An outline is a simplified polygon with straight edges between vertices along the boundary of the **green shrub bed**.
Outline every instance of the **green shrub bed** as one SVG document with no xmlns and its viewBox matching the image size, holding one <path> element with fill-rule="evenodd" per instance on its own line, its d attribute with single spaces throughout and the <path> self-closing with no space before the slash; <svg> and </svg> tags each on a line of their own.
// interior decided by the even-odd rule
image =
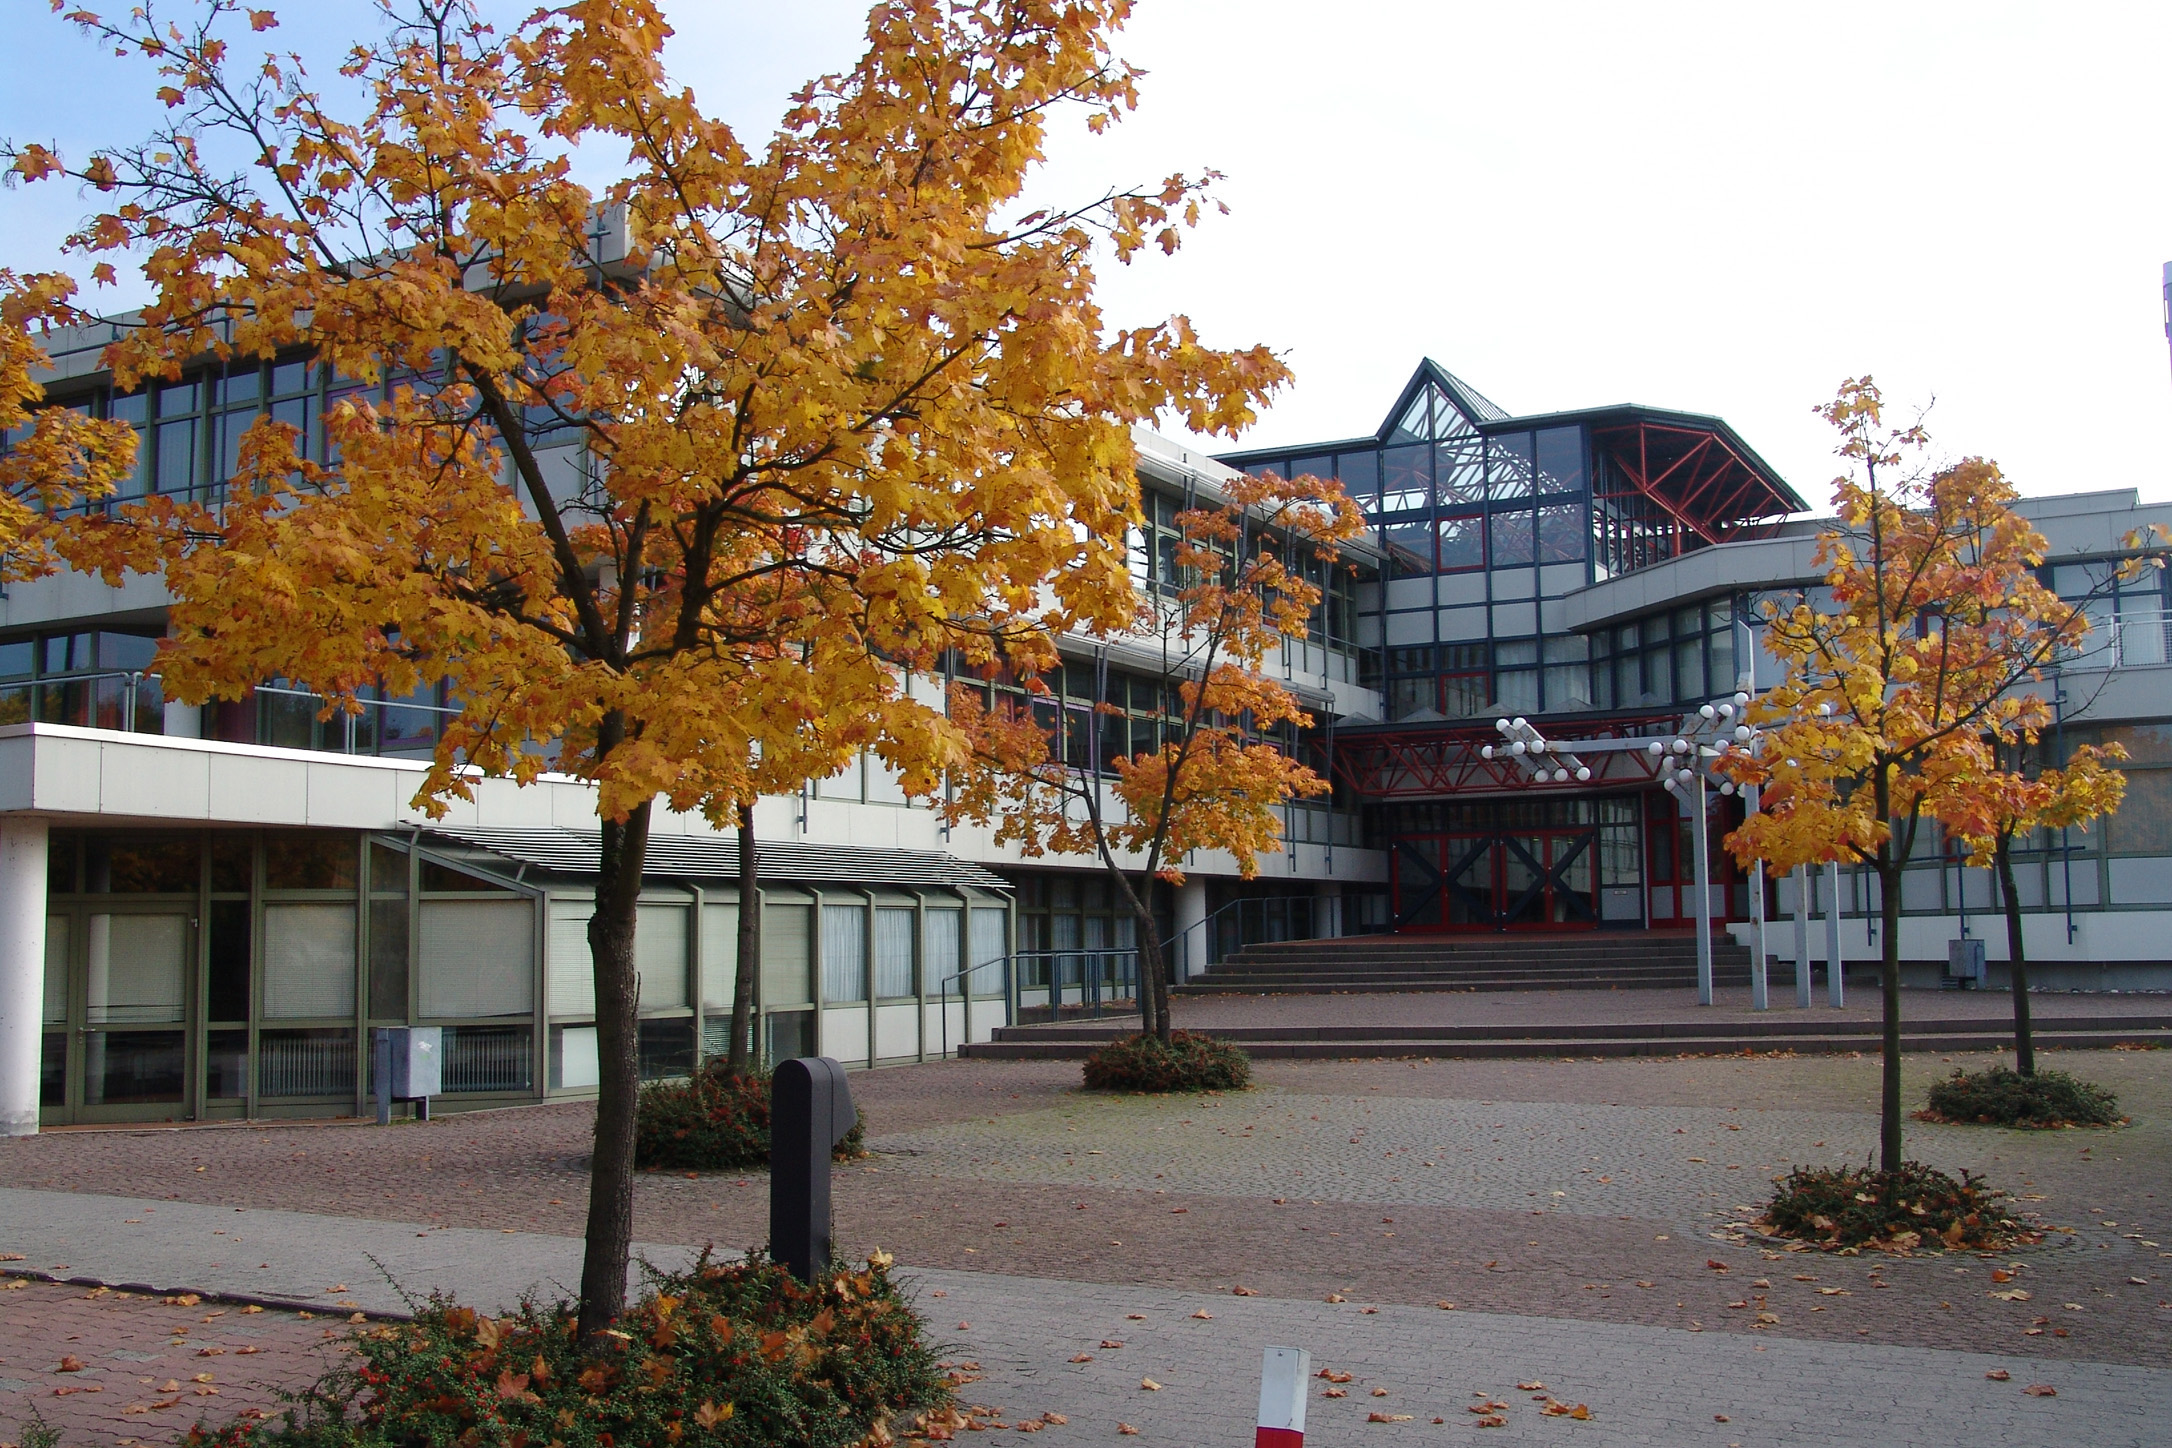
<svg viewBox="0 0 2172 1448">
<path fill-rule="evenodd" d="M 1984 1185 L 1982 1178 L 1964 1171 L 1959 1179 L 1919 1163 L 1907 1161 L 1890 1174 L 1873 1168 L 1798 1168 L 1780 1180 L 1760 1226 L 1774 1235 L 1793 1238 L 1827 1249 L 1869 1248 L 1885 1251 L 2002 1250 L 2039 1241 L 2042 1233 L 2009 1213 L 2002 1192 Z"/>
<path fill-rule="evenodd" d="M 879 1254 L 860 1271 L 838 1266 L 817 1284 L 807 1286 L 761 1255 L 729 1265 L 705 1257 L 686 1273 L 655 1276 L 639 1302 L 617 1319 L 601 1352 L 587 1352 L 575 1337 L 573 1304 L 526 1305 L 500 1319 L 435 1298 L 410 1322 L 360 1331 L 349 1360 L 300 1395 L 283 1415 L 194 1429 L 188 1448 L 455 1448 L 650 1448 L 761 1448 L 784 1444 L 829 1448 L 892 1440 L 891 1424 L 910 1434 L 914 1415 L 949 1415 L 953 1387 Z"/>
<path fill-rule="evenodd" d="M 770 1121 L 771 1077 L 767 1072 L 733 1073 L 719 1062 L 684 1080 L 657 1082 L 642 1088 L 636 1106 L 636 1166 L 641 1169 L 712 1171 L 767 1167 L 770 1159 Z M 864 1113 L 832 1153 L 836 1160 L 851 1160 L 865 1155 Z"/>
<path fill-rule="evenodd" d="M 1163 1093 L 1246 1089 L 1250 1083 L 1250 1059 L 1241 1048 L 1202 1033 L 1175 1031 L 1165 1046 L 1156 1035 L 1143 1033 L 1118 1039 L 1095 1050 L 1083 1064 L 1084 1086 L 1090 1090 Z"/>
<path fill-rule="evenodd" d="M 1930 1088 L 1928 1109 L 1915 1113 L 1918 1119 L 1957 1124 L 1985 1124 L 2029 1128 L 2121 1125 L 2116 1094 L 2105 1088 L 2057 1070 L 2042 1070 L 2023 1076 L 2001 1063 L 1979 1072 L 1956 1071 Z"/>
</svg>

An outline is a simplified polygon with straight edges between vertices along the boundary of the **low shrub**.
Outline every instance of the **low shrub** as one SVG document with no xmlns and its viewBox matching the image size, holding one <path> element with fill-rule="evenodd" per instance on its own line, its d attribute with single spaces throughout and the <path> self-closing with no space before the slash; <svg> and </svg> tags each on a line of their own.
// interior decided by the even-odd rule
<svg viewBox="0 0 2172 1448">
<path fill-rule="evenodd" d="M 1928 1109 L 1915 1114 L 1921 1119 L 1951 1123 L 1986 1124 L 2032 1128 L 2120 1125 L 2116 1095 L 2110 1090 L 2058 1070 L 2043 1070 L 2023 1076 L 2001 1063 L 1984 1070 L 1971 1073 L 1959 1069 L 1930 1088 Z"/>
<path fill-rule="evenodd" d="M 1203 1033 L 1174 1031 L 1166 1046 L 1155 1034 L 1143 1033 L 1114 1040 L 1092 1052 L 1083 1065 L 1085 1089 L 1157 1093 L 1247 1089 L 1250 1083 L 1250 1059 L 1241 1048 Z"/>
<path fill-rule="evenodd" d="M 640 1090 L 636 1118 L 636 1164 L 638 1168 L 708 1171 L 766 1167 L 770 1159 L 771 1076 L 766 1072 L 734 1073 L 718 1062 L 686 1079 L 651 1083 Z M 832 1153 L 838 1161 L 866 1156 L 864 1112 Z"/>
<path fill-rule="evenodd" d="M 918 1320 L 889 1277 L 889 1258 L 878 1255 L 859 1271 L 839 1266 L 810 1286 L 761 1255 L 727 1265 L 706 1256 L 686 1273 L 655 1275 L 639 1302 L 618 1318 L 601 1352 L 587 1352 L 575 1337 L 573 1303 L 542 1307 L 530 1302 L 501 1319 L 434 1297 L 411 1322 L 360 1331 L 348 1361 L 299 1395 L 285 1414 L 192 1431 L 187 1448 L 412 1448 L 469 1445 L 599 1448 L 675 1445 L 679 1448 L 753 1448 L 784 1444 L 834 1448 L 889 1439 L 889 1423 L 912 1412 L 949 1413 L 953 1379 L 945 1376 Z"/>
<path fill-rule="evenodd" d="M 1906 1162 L 1890 1173 L 1867 1166 L 1798 1168 L 1780 1180 L 1760 1226 L 1776 1235 L 1794 1238 L 1827 1248 L 1869 1247 L 1884 1251 L 1999 1250 L 2040 1239 L 2041 1233 L 2007 1213 L 2002 1192 L 1984 1185 L 1982 1178 L 1963 1170 L 1960 1180 L 1917 1162 Z"/>
</svg>

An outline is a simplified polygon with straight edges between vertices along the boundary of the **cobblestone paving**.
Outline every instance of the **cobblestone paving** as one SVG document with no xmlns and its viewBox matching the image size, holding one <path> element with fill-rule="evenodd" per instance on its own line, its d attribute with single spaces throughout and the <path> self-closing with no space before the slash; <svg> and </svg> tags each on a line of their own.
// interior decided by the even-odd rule
<svg viewBox="0 0 2172 1448">
<path fill-rule="evenodd" d="M 214 1301 L 167 1303 L 153 1296 L 15 1279 L 0 1282 L 0 1440 L 19 1441 L 26 1425 L 42 1418 L 70 1448 L 91 1441 L 124 1445 L 170 1441 L 201 1419 L 218 1423 L 248 1409 L 279 1409 L 279 1391 L 308 1383 L 334 1362 L 345 1327 L 283 1311 L 248 1312 L 239 1304 Z"/>
<path fill-rule="evenodd" d="M 2019 1133 L 1909 1126 L 1910 1150 L 2044 1197 L 2035 1207 L 2078 1234 L 2016 1257 L 2030 1301 L 1990 1298 L 1990 1262 L 1784 1256 L 1710 1238 L 1717 1214 L 1757 1201 L 1758 1173 L 1822 1139 L 1838 1160 L 1862 1160 L 1874 1133 L 1875 1058 L 1262 1062 L 1258 1094 L 1170 1104 L 1159 1113 L 1075 1092 L 1076 1063 L 965 1062 L 854 1075 L 879 1144 L 941 1143 L 945 1157 L 882 1155 L 837 1174 L 838 1243 L 852 1253 L 880 1246 L 955 1296 L 992 1279 L 1030 1279 L 1026 1303 L 1138 1303 L 1141 1293 L 1196 1293 L 1218 1320 L 1274 1305 L 1297 1317 L 1318 1308 L 1328 1341 L 1345 1318 L 1369 1333 L 1404 1309 L 1443 1323 L 1496 1322 L 1479 1342 L 1552 1343 L 1690 1343 L 1686 1360 L 1654 1349 L 1657 1370 L 1694 1385 L 1703 1357 L 1768 1350 L 1744 1363 L 1838 1381 L 1924 1442 L 1949 1441 L 1915 1425 L 1935 1401 L 1959 1412 L 1993 1389 L 1974 1369 L 1923 1397 L 1906 1373 L 1849 1377 L 1854 1362 L 1896 1363 L 1896 1350 L 1996 1351 L 2015 1377 L 1990 1400 L 2000 1413 L 2046 1414 L 2047 1405 L 1998 1397 L 2031 1380 L 2058 1384 L 2060 1409 L 2093 1393 L 2097 1367 L 2172 1363 L 2165 1206 L 2172 1197 L 2172 1053 L 2086 1052 L 2051 1059 L 2117 1088 L 2137 1123 L 2117 1132 Z M 288 1123 L 184 1130 L 66 1132 L 0 1144 L 0 1183 L 125 1198 L 336 1214 L 343 1243 L 380 1223 L 409 1250 L 503 1264 L 525 1252 L 576 1262 L 589 1108 L 567 1105 L 443 1117 L 423 1128 Z M 636 1233 L 643 1241 L 747 1247 L 765 1232 L 765 1178 L 654 1175 L 638 1183 Z M 1694 1412 L 1683 1429 L 1662 1393 L 1605 1429 L 1515 1414 L 1500 1436 L 1584 1434 L 1579 1441 L 1806 1442 L 1777 1416 L 1751 1436 L 1705 1438 Z M 1010 1349 L 1010 1296 L 932 1318 L 994 1371 Z M 1085 1399 L 1075 1424 L 1206 1401 L 1139 1391 L 1134 1375 L 1116 1406 Z M 1985 1418 L 1979 1442 L 2079 1441 L 2022 1431 L 2039 1420 L 2061 1434 L 2083 1415 Z M 1908 1098 L 1942 1072 L 1989 1057 L 1908 1057 Z M 1213 1360 L 1250 1397 L 1257 1340 Z M 1024 1384 L 1111 1369 L 1067 1363 L 1075 1344 Z M 1072 1411 L 1007 1386 L 989 1402 Z M 1297 1169 L 1346 1189 L 1290 1191 Z M 1075 1325 L 1054 1309 L 1047 1336 L 1069 1344 Z M 1423 1198 L 1346 1200 L 1382 1186 Z M 1179 1155 L 1193 1174 L 1172 1185 L 1166 1165 Z M 42 1208 L 47 1224 L 84 1213 Z M 14 1431 L 0 1402 L 0 1442 Z"/>
<path fill-rule="evenodd" d="M 1875 1120 L 1857 1113 L 1328 1096 L 1272 1090 L 1192 1101 L 1145 1098 L 1081 1099 L 1048 1110 L 873 1137 L 874 1149 L 910 1170 L 995 1181 L 1044 1181 L 1223 1195 L 1262 1195 L 1362 1203 L 1640 1217 L 1709 1224 L 1762 1197 L 1771 1177 L 1794 1164 L 1859 1162 L 1875 1144 Z M 1967 1155 L 1968 1143 L 1945 1144 L 1931 1128 L 1920 1128 L 1915 1139 L 1926 1159 Z"/>
</svg>

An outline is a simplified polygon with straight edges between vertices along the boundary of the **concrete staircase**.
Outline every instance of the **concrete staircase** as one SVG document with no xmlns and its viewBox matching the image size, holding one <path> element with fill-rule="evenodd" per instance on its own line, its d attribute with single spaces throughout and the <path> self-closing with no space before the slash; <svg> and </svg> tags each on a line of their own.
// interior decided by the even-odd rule
<svg viewBox="0 0 2172 1448">
<path fill-rule="evenodd" d="M 1693 932 L 1579 932 L 1393 935 L 1389 934 L 1256 944 L 1234 953 L 1177 990 L 1178 994 L 1289 993 L 1671 988 L 1696 985 L 1696 944 Z M 1722 987 L 1749 983 L 1749 951 L 1727 935 L 1714 936 L 1714 980 Z"/>
<path fill-rule="evenodd" d="M 1800 1053 L 1877 1052 L 1881 1026 L 1874 1020 L 1833 1018 L 1820 1012 L 1791 1012 L 1758 1019 L 1724 1017 L 1657 1022 L 1546 1024 L 1219 1026 L 1211 1032 L 1261 1059 L 1437 1058 L 1490 1059 Z M 2099 1015 L 2042 1017 L 2033 1036 L 2042 1049 L 2137 1047 L 2172 1048 L 2172 1015 L 2107 1011 Z M 1104 1042 L 1137 1029 L 1136 1021 L 998 1028 L 994 1039 L 960 1051 L 974 1059 L 1081 1059 Z M 1902 1043 L 1905 1051 L 1957 1052 L 2011 1049 L 2011 1026 L 1994 1019 L 1906 1020 Z"/>
</svg>

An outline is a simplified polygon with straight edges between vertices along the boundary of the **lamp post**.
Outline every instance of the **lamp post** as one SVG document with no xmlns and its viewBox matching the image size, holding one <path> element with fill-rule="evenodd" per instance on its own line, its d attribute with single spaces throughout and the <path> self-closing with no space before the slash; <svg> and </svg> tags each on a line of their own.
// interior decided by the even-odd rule
<svg viewBox="0 0 2172 1448">
<path fill-rule="evenodd" d="M 1520 763 L 1533 783 L 1589 782 L 1593 772 L 1582 756 L 1608 752 L 1644 751 L 1655 760 L 1664 787 L 1688 808 L 1692 819 L 1699 1004 L 1713 1005 L 1713 974 L 1706 777 L 1709 764 L 1733 748 L 1752 746 L 1759 734 L 1745 722 L 1750 696 L 1745 687 L 1726 700 L 1705 704 L 1682 719 L 1682 731 L 1671 737 L 1643 740 L 1550 741 L 1524 717 L 1495 721 L 1505 743 L 1481 748 L 1485 760 L 1508 760 Z M 1756 1009 L 1766 1009 L 1761 861 L 1753 868 L 1753 1003 Z M 1722 795 L 1732 795 L 1737 787 L 1729 780 L 1718 785 Z M 1756 797 L 1745 796 L 1754 811 Z"/>
</svg>

